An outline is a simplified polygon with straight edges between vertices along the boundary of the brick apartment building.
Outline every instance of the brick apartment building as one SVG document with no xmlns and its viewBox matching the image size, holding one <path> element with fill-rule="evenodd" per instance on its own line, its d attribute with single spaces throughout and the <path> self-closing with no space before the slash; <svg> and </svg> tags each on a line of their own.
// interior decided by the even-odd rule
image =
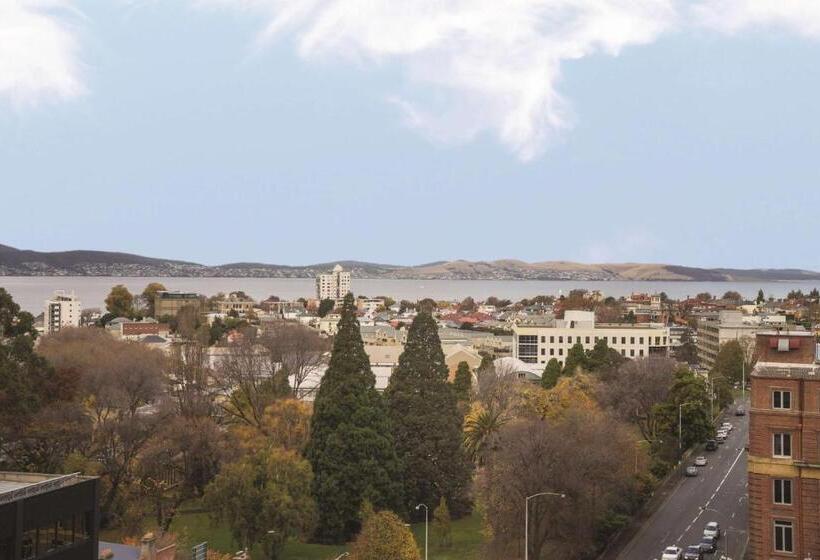
<svg viewBox="0 0 820 560">
<path fill-rule="evenodd" d="M 755 560 L 820 558 L 820 364 L 817 357 L 817 344 L 813 333 L 805 331 L 770 330 L 756 333 L 757 364 L 752 373 L 748 467 L 749 499 L 749 558 Z"/>
</svg>

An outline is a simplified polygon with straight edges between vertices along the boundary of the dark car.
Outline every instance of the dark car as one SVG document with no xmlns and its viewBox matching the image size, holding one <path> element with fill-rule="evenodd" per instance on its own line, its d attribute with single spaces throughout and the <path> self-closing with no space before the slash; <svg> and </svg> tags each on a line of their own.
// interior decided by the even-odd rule
<svg viewBox="0 0 820 560">
<path fill-rule="evenodd" d="M 716 538 L 709 536 L 703 536 L 701 540 L 700 547 L 701 551 L 707 553 L 714 553 L 717 548 Z"/>
<path fill-rule="evenodd" d="M 746 411 L 744 407 L 742 406 L 738 406 L 735 411 L 735 415 L 738 416 L 744 416 L 746 413 Z"/>
<path fill-rule="evenodd" d="M 708 451 L 713 451 L 717 450 L 717 444 L 716 440 L 712 439 L 708 440 L 707 440 L 705 448 Z"/>
<path fill-rule="evenodd" d="M 684 560 L 704 560 L 703 553 L 699 545 L 692 545 L 688 546 L 683 556 Z"/>
</svg>

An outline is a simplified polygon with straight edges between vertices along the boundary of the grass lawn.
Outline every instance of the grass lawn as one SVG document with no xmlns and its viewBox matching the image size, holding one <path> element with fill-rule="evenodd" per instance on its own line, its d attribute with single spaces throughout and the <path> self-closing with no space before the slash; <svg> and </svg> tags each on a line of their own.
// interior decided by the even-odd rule
<svg viewBox="0 0 820 560">
<path fill-rule="evenodd" d="M 211 549 L 223 552 L 232 553 L 242 548 L 232 539 L 228 530 L 223 526 L 212 526 L 207 513 L 179 512 L 170 529 L 180 537 L 180 545 L 187 547 L 206 540 Z M 452 522 L 453 546 L 447 549 L 440 549 L 435 546 L 431 522 L 429 560 L 478 560 L 483 540 L 481 518 L 479 514 L 474 513 L 471 517 Z M 287 560 L 333 560 L 348 548 L 343 545 L 338 546 L 306 544 L 293 542 L 286 545 L 283 557 Z M 413 525 L 412 529 L 423 558 L 424 536 L 424 523 Z M 265 558 L 261 550 L 252 550 L 252 557 L 258 559 Z"/>
</svg>

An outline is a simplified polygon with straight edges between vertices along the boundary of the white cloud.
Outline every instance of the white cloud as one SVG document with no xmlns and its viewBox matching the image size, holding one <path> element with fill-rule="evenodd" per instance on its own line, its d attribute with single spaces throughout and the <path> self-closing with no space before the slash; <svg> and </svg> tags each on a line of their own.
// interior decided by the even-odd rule
<svg viewBox="0 0 820 560">
<path fill-rule="evenodd" d="M 801 35 L 812 38 L 820 38 L 820 1 L 816 0 L 704 0 L 694 6 L 695 23 L 703 25 L 723 32 L 734 33 L 750 28 L 776 27 L 795 31 Z"/>
<path fill-rule="evenodd" d="M 464 141 L 489 130 L 525 161 L 538 155 L 555 135 L 571 126 L 570 108 L 557 89 L 563 62 L 599 53 L 617 55 L 624 47 L 652 42 L 676 21 L 674 0 L 455 0 L 403 0 L 399 2 L 364 0 L 245 0 L 238 5 L 266 13 L 270 19 L 258 38 L 260 45 L 288 33 L 296 38 L 300 54 L 306 58 L 342 58 L 359 62 L 397 62 L 404 68 L 409 91 L 435 91 L 436 103 L 419 99 L 430 95 L 394 94 L 389 97 L 403 113 L 407 124 L 439 140 Z M 199 0 L 198 4 L 237 6 L 237 0 Z"/>
<path fill-rule="evenodd" d="M 63 2 L 44 0 L 0 0 L 0 99 L 6 98 L 16 105 L 27 105 L 34 104 L 45 98 L 68 98 L 81 94 L 84 90 L 79 74 L 78 51 L 78 42 L 75 34 L 63 18 L 70 7 Z"/>
</svg>

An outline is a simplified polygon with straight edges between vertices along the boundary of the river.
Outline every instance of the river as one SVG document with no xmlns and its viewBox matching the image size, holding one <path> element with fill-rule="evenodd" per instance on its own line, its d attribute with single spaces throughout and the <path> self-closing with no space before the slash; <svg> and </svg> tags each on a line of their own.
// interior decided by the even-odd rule
<svg viewBox="0 0 820 560">
<path fill-rule="evenodd" d="M 795 288 L 805 292 L 820 286 L 820 282 L 704 282 L 648 281 L 561 281 L 467 280 L 417 280 L 361 279 L 353 278 L 354 293 L 372 296 L 386 295 L 398 300 L 402 299 L 415 300 L 427 297 L 439 300 L 459 300 L 470 295 L 478 301 L 490 296 L 516 300 L 541 294 L 558 296 L 576 288 L 599 290 L 607 296 L 621 297 L 634 292 L 665 292 L 672 298 L 677 299 L 703 292 L 719 295 L 733 289 L 751 300 L 762 287 L 766 296 L 782 297 Z M 44 302 L 56 289 L 74 292 L 80 299 L 84 308 L 101 307 L 112 286 L 124 283 L 132 293 L 140 293 L 149 282 L 161 282 L 170 290 L 191 291 L 207 295 L 241 290 L 258 301 L 272 295 L 285 299 L 314 296 L 314 280 L 307 278 L 289 279 L 245 278 L 57 277 L 0 277 L 0 287 L 4 287 L 22 308 L 35 314 L 42 312 Z"/>
</svg>

